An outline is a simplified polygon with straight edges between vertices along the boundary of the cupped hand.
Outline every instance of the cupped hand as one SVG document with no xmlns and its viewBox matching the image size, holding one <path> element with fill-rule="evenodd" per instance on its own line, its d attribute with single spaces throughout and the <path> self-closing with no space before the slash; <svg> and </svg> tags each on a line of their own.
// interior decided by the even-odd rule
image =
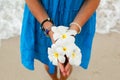
<svg viewBox="0 0 120 80">
<path fill-rule="evenodd" d="M 69 62 L 68 59 L 69 58 L 66 58 L 66 62 L 64 63 L 62 63 L 58 62 L 58 66 L 63 76 L 69 76 L 71 72 L 72 68 L 72 67 Z"/>
</svg>

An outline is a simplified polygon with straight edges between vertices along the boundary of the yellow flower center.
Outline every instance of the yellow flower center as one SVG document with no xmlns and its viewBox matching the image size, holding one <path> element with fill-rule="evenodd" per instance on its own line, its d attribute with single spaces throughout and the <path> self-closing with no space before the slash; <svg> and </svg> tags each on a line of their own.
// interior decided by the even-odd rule
<svg viewBox="0 0 120 80">
<path fill-rule="evenodd" d="M 65 34 L 64 34 L 62 35 L 62 39 L 64 39 L 68 36 Z"/>
<path fill-rule="evenodd" d="M 72 56 L 73 59 L 74 57 L 75 59 L 76 55 L 73 51 Z"/>
<path fill-rule="evenodd" d="M 59 54 L 56 52 L 54 52 L 54 57 L 57 58 L 58 58 Z"/>
<path fill-rule="evenodd" d="M 68 49 L 65 47 L 63 47 L 63 51 L 66 51 Z"/>
</svg>

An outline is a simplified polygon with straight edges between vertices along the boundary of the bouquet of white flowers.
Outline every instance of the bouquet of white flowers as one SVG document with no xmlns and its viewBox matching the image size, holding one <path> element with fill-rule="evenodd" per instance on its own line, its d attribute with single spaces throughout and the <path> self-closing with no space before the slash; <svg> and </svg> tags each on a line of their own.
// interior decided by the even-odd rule
<svg viewBox="0 0 120 80">
<path fill-rule="evenodd" d="M 78 34 L 77 33 L 75 30 L 71 30 L 67 27 L 63 26 L 54 27 L 56 26 L 52 27 L 52 31 L 54 32 L 53 37 L 53 38 L 56 42 L 53 44 L 52 44 L 51 48 L 48 48 L 48 56 L 49 60 L 54 64 L 52 65 L 58 65 L 58 61 L 61 63 L 65 63 L 66 59 L 65 56 L 67 57 L 70 64 L 72 65 L 79 66 L 81 62 L 81 56 L 82 58 L 81 51 L 77 46 L 75 43 L 75 40 L 74 35 Z"/>
</svg>

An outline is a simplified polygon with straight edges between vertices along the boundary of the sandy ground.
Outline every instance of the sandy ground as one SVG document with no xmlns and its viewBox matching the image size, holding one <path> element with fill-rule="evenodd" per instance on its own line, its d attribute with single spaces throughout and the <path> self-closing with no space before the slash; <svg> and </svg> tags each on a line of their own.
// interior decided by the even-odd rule
<svg viewBox="0 0 120 80">
<path fill-rule="evenodd" d="M 74 67 L 73 72 L 69 78 L 68 80 L 120 80 L 120 34 L 116 33 L 112 33 L 104 35 L 100 34 L 96 34 L 95 37 L 93 44 L 93 47 L 91 61 L 88 70 L 85 70 L 79 67 Z M 4 40 L 2 41 L 2 45 L 0 48 L 0 80 L 51 80 L 48 75 L 43 68 L 43 66 L 40 62 L 36 61 L 35 62 L 35 71 L 30 71 L 24 68 L 21 64 L 20 60 L 19 45 L 19 36 L 17 37 L 6 40 Z"/>
</svg>

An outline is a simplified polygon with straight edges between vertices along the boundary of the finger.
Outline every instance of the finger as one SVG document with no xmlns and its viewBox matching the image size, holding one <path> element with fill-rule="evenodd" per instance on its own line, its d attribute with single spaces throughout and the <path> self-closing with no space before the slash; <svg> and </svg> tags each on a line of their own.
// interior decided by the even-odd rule
<svg viewBox="0 0 120 80">
<path fill-rule="evenodd" d="M 68 62 L 67 65 L 65 67 L 65 72 L 67 72 L 71 67 L 71 66 Z"/>
<path fill-rule="evenodd" d="M 70 74 L 71 69 L 70 69 L 66 72 L 66 76 L 69 76 Z"/>
<path fill-rule="evenodd" d="M 65 68 L 66 74 L 66 76 L 69 76 L 70 75 L 72 70 L 72 66 L 68 63 Z"/>
<path fill-rule="evenodd" d="M 71 74 L 72 70 L 72 65 L 71 68 L 67 71 L 66 75 L 69 76 Z"/>
<path fill-rule="evenodd" d="M 64 76 L 66 76 L 65 69 L 63 64 L 58 62 L 58 65 L 60 69 L 61 74 Z"/>
<path fill-rule="evenodd" d="M 58 65 L 60 69 L 60 70 L 62 73 L 65 72 L 65 69 L 63 64 L 59 62 L 58 61 Z"/>
<path fill-rule="evenodd" d="M 60 76 L 63 77 L 61 76 L 65 77 L 66 75 L 66 73 L 65 72 L 61 72 L 60 70 Z"/>
</svg>

